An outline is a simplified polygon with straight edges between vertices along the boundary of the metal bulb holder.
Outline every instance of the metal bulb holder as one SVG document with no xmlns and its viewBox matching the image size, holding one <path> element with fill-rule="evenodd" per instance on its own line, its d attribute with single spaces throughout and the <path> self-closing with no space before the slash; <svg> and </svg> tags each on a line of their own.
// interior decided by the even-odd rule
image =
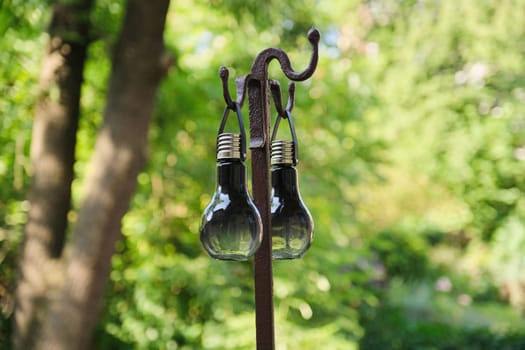
<svg viewBox="0 0 525 350">
<path fill-rule="evenodd" d="M 235 83 L 237 101 L 232 100 L 228 85 L 229 71 L 224 67 L 220 68 L 219 74 L 222 81 L 223 95 L 228 109 L 237 111 L 244 101 L 248 101 L 253 200 L 259 212 L 262 223 L 262 242 L 253 259 L 255 306 L 256 346 L 257 350 L 266 350 L 275 349 L 272 252 L 272 220 L 279 226 L 279 208 L 286 211 L 289 206 L 288 198 L 293 198 L 303 217 L 303 224 L 313 226 L 304 205 L 297 205 L 299 196 L 283 195 L 290 186 L 280 185 L 290 178 L 296 189 L 296 172 L 293 166 L 274 163 L 273 170 L 270 161 L 271 141 L 268 132 L 270 128 L 270 89 L 274 98 L 274 104 L 281 117 L 286 115 L 280 102 L 281 97 L 278 84 L 272 82 L 268 75 L 268 65 L 273 60 L 277 60 L 285 76 L 291 81 L 303 81 L 311 77 L 315 70 L 319 59 L 319 49 L 320 32 L 313 27 L 308 33 L 308 39 L 312 47 L 309 64 L 301 71 L 294 71 L 287 53 L 278 48 L 266 48 L 255 57 L 249 74 L 236 78 Z M 203 242 L 207 250 L 211 247 L 207 242 L 212 241 L 206 236 L 206 227 L 209 223 L 205 213 L 202 226 Z M 274 179 L 274 216 L 271 212 L 271 172 Z M 304 253 L 304 246 L 284 256 L 291 258 Z M 207 208 L 206 212 L 211 214 L 210 222 L 215 213 L 220 211 Z M 291 111 L 293 103 L 290 93 L 287 112 Z M 295 234 L 283 234 L 288 230 L 281 230 L 282 236 L 291 237 Z M 288 168 L 292 168 L 292 176 L 287 176 L 290 172 Z M 241 162 L 245 159 L 241 150 Z M 243 128 L 241 126 L 241 139 L 246 140 L 242 136 Z M 280 227 L 288 227 L 283 223 Z M 293 239 L 289 243 L 295 243 Z"/>
<path fill-rule="evenodd" d="M 245 157 L 245 143 L 244 129 L 240 115 L 240 111 L 237 107 L 238 116 L 241 130 L 241 134 L 229 133 L 222 133 L 228 109 L 225 112 L 217 139 L 217 185 L 214 193 L 202 216 L 199 230 L 201 243 L 208 254 L 215 259 L 240 261 L 246 260 L 256 252 L 262 242 L 262 222 L 258 211 L 247 191 Z"/>
</svg>

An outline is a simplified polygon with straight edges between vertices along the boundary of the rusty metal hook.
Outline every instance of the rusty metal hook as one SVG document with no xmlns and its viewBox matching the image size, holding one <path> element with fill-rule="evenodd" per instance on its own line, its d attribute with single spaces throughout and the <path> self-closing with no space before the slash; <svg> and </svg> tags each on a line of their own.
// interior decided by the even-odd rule
<svg viewBox="0 0 525 350">
<path fill-rule="evenodd" d="M 320 38 L 320 34 L 318 30 L 312 27 L 307 34 L 308 39 L 312 46 L 312 52 L 308 66 L 301 72 L 295 72 L 291 65 L 289 57 L 283 50 L 276 48 L 269 48 L 264 50 L 256 57 L 252 66 L 252 74 L 255 74 L 258 70 L 262 69 L 266 70 L 266 67 L 271 60 L 275 58 L 279 61 L 282 70 L 288 79 L 295 81 L 302 81 L 307 79 L 312 75 L 316 68 L 318 61 L 318 45 Z"/>
<path fill-rule="evenodd" d="M 286 109 L 283 108 L 281 93 L 280 84 L 277 80 L 269 79 L 269 84 L 275 106 L 279 116 L 286 119 L 287 117 L 287 110 L 290 114 L 293 109 L 295 101 L 295 82 L 288 82 L 288 99 Z"/>
<path fill-rule="evenodd" d="M 295 101 L 295 82 L 288 82 L 288 99 L 286 109 L 284 109 L 282 104 L 280 84 L 277 80 L 269 79 L 269 84 L 272 95 L 276 109 L 279 115 L 283 118 L 287 118 L 285 110 L 291 112 L 293 109 Z"/>
<path fill-rule="evenodd" d="M 279 114 L 284 118 L 286 118 L 286 111 L 291 112 L 294 106 L 295 100 L 295 82 L 288 82 L 288 99 L 286 109 L 284 109 L 282 103 L 280 85 L 277 80 L 270 79 L 269 82 L 270 88 L 274 102 L 274 104 Z"/>
<path fill-rule="evenodd" d="M 250 75 L 249 74 L 237 78 L 236 81 L 236 85 L 237 99 L 238 103 L 242 108 L 245 99 L 246 93 L 247 88 L 246 90 L 247 85 L 246 82 L 250 79 Z"/>
<path fill-rule="evenodd" d="M 245 99 L 246 91 L 246 81 L 251 77 L 248 75 L 246 75 L 236 78 L 235 82 L 236 88 L 237 97 L 236 101 L 233 100 L 232 100 L 228 85 L 229 74 L 229 70 L 225 67 L 221 66 L 219 70 L 219 75 L 222 82 L 223 96 L 226 104 L 230 109 L 235 111 L 236 108 L 235 105 L 236 102 L 242 107 Z"/>
<path fill-rule="evenodd" d="M 286 114 L 282 104 L 281 91 L 279 82 L 277 80 L 269 79 L 269 84 L 273 99 L 274 103 L 274 105 L 277 111 L 279 116 L 284 117 L 285 117 Z"/>
<path fill-rule="evenodd" d="M 229 76 L 229 72 L 227 68 L 223 66 L 221 66 L 219 70 L 219 75 L 222 82 L 223 96 L 226 104 L 229 109 L 234 110 L 235 110 L 235 103 L 232 99 L 229 91 L 228 82 Z"/>
</svg>

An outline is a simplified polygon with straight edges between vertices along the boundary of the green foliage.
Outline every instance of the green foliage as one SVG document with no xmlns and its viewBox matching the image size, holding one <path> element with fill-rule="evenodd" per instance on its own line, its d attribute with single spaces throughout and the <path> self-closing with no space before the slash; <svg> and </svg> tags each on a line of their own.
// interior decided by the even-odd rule
<svg viewBox="0 0 525 350">
<path fill-rule="evenodd" d="M 504 293 L 512 304 L 522 309 L 525 307 L 525 296 L 522 289 L 525 281 L 521 273 L 525 267 L 525 258 L 523 254 L 525 247 L 525 228 L 523 216 L 510 216 L 505 219 L 505 223 L 499 227 L 496 231 L 492 250 L 490 267 L 492 276 L 497 284 L 503 288 Z"/>
<path fill-rule="evenodd" d="M 423 238 L 420 236 L 401 231 L 388 231 L 380 233 L 370 241 L 370 248 L 372 252 L 376 253 L 380 261 L 384 266 L 387 277 L 403 277 L 407 279 L 423 279 L 429 268 L 426 254 L 428 248 Z"/>
<path fill-rule="evenodd" d="M 362 339 L 359 346 L 363 349 L 420 350 L 451 350 L 455 349 L 468 350 L 487 350 L 498 349 L 515 350 L 522 349 L 525 345 L 523 333 L 511 332 L 504 334 L 498 334 L 487 328 L 458 328 L 442 322 L 418 322 L 406 318 L 400 308 L 386 306 L 373 311 L 369 314 L 364 313 L 363 322 L 367 330 L 366 334 Z"/>
</svg>

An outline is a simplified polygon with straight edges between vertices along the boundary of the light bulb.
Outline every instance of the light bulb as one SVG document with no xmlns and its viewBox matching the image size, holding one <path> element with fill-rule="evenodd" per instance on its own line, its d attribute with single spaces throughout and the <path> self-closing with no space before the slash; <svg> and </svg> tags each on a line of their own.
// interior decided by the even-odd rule
<svg viewBox="0 0 525 350">
<path fill-rule="evenodd" d="M 277 140 L 272 142 L 271 149 L 271 160 L 272 168 L 271 172 L 272 186 L 271 214 L 272 238 L 272 251 L 274 259 L 291 259 L 300 258 L 310 246 L 313 238 L 313 220 L 299 193 L 295 154 L 294 142 Z"/>
<path fill-rule="evenodd" d="M 223 260 L 246 260 L 256 252 L 262 240 L 262 225 L 259 213 L 248 193 L 246 182 L 246 167 L 241 158 L 241 135 L 230 133 L 222 133 L 218 135 L 217 150 L 217 185 L 216 190 L 202 216 L 200 230 L 200 239 L 204 248 L 211 257 Z"/>
</svg>

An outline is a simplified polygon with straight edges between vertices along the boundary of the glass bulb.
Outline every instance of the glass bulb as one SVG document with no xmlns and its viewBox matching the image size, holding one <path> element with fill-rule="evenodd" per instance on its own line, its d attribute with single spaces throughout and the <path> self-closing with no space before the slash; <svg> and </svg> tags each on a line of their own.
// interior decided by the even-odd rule
<svg viewBox="0 0 525 350">
<path fill-rule="evenodd" d="M 240 134 L 224 133 L 218 135 L 217 158 L 217 186 L 210 202 L 204 211 L 201 221 L 200 232 L 200 239 L 204 248 L 211 257 L 223 260 L 246 260 L 256 252 L 262 240 L 262 225 L 259 213 L 248 193 L 246 182 L 246 168 L 240 156 Z"/>
<path fill-rule="evenodd" d="M 310 246 L 313 238 L 313 220 L 299 193 L 297 171 L 294 165 L 294 147 L 292 141 L 278 141 L 272 141 L 271 157 L 272 167 L 271 173 L 272 183 L 271 218 L 272 222 L 272 250 L 274 259 L 291 259 L 300 258 Z"/>
</svg>

